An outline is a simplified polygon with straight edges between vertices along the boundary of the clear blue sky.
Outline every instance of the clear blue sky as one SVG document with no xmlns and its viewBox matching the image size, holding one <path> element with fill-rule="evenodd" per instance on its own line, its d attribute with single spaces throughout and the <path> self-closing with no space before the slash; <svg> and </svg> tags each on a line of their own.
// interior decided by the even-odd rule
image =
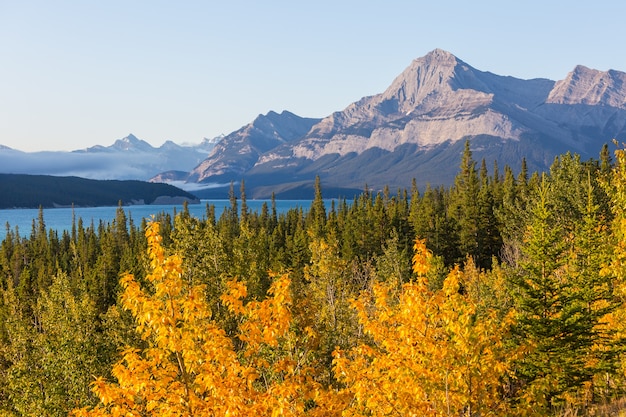
<svg viewBox="0 0 626 417">
<path fill-rule="evenodd" d="M 438 47 L 446 50 L 480 70 L 527 79 L 539 77 L 560 80 L 578 64 L 601 70 L 613 69 L 626 71 L 626 1 L 596 0 L 592 3 L 554 0 L 498 1 L 321 0 L 311 1 L 169 1 L 0 0 L 0 144 L 25 151 L 82 149 L 96 144 L 109 145 L 130 132 L 158 147 L 166 140 L 197 143 L 205 137 L 227 134 L 252 121 L 259 114 L 286 109 L 304 117 L 324 117 L 363 97 L 381 92 L 415 59 Z"/>
</svg>

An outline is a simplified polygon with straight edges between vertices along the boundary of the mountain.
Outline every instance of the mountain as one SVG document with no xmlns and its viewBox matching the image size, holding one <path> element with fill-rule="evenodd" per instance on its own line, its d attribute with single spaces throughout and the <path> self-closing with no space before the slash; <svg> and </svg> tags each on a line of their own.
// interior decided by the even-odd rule
<svg viewBox="0 0 626 417">
<path fill-rule="evenodd" d="M 131 134 L 106 147 L 99 145 L 80 150 L 69 152 L 23 152 L 0 145 L 0 172 L 18 174 L 30 174 L 64 176 L 75 176 L 92 179 L 139 180 L 147 180 L 166 170 L 179 170 L 187 173 L 207 157 L 220 138 L 214 140 L 204 139 L 199 145 L 178 145 L 171 141 L 167 141 L 157 148 Z"/>
<path fill-rule="evenodd" d="M 612 70 L 604 72 L 578 66 L 561 81 L 542 79 L 524 80 L 478 70 L 446 51 L 437 49 L 413 61 L 382 93 L 364 98 L 321 120 L 301 118 L 288 112 L 260 116 L 249 125 L 223 138 L 207 158 L 188 174 L 176 177 L 191 183 L 212 185 L 205 195 L 225 193 L 218 185 L 245 180 L 247 195 L 258 198 L 267 197 L 273 192 L 285 196 L 310 195 L 315 176 L 319 175 L 324 189 L 346 195 L 365 186 L 378 190 L 387 185 L 392 189 L 409 187 L 414 177 L 420 186 L 450 184 L 456 174 L 465 140 L 469 140 L 475 161 L 485 159 L 490 166 L 496 160 L 500 166 L 508 165 L 518 171 L 522 158 L 526 158 L 530 170 L 546 170 L 556 155 L 569 151 L 580 154 L 585 159 L 597 156 L 603 144 L 626 138 L 626 73 Z"/>
<path fill-rule="evenodd" d="M 148 142 L 139 139 L 131 133 L 129 135 L 121 139 L 116 140 L 111 146 L 106 147 L 98 145 L 82 150 L 73 151 L 79 153 L 95 153 L 106 152 L 110 153 L 121 152 L 150 152 L 155 150 Z"/>
<path fill-rule="evenodd" d="M 27 208 L 71 206 L 91 207 L 96 206 L 115 206 L 120 202 L 125 205 L 134 204 L 180 204 L 184 201 L 191 203 L 199 203 L 198 199 L 191 194 L 168 184 L 156 184 L 133 180 L 122 181 L 114 180 L 92 180 L 75 177 L 61 177 L 38 175 L 0 174 L 0 209 L 13 208 Z"/>
<path fill-rule="evenodd" d="M 224 137 L 215 147 L 209 157 L 190 172 L 187 181 L 196 182 L 204 182 L 208 179 L 218 182 L 224 178 L 229 182 L 231 178 L 243 175 L 257 163 L 262 155 L 271 150 L 300 138 L 310 130 L 321 119 L 303 118 L 284 110 L 280 115 L 272 111 L 265 115 L 260 115 L 250 124 Z"/>
</svg>

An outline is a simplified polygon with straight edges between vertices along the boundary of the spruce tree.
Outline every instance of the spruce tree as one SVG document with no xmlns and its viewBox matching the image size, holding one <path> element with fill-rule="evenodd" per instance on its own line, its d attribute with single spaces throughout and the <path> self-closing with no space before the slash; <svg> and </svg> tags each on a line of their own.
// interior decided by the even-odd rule
<svg viewBox="0 0 626 417">
<path fill-rule="evenodd" d="M 562 406 L 577 396 L 584 385 L 593 379 L 600 369 L 607 369 L 606 356 L 593 350 L 599 346 L 606 345 L 606 332 L 599 331 L 602 318 L 612 309 L 609 280 L 601 275 L 602 264 L 607 260 L 602 254 L 606 241 L 596 215 L 597 206 L 592 202 L 592 189 L 588 186 L 587 210 L 580 222 L 571 225 L 564 221 L 559 212 L 559 193 L 555 189 L 560 183 L 549 178 L 544 174 L 537 190 L 536 198 L 530 206 L 530 219 L 525 233 L 519 275 L 514 276 L 515 300 L 518 313 L 517 336 L 526 353 L 517 365 L 518 376 L 523 383 L 522 401 L 533 405 L 535 412 L 549 414 L 556 406 Z"/>
<path fill-rule="evenodd" d="M 569 333 L 567 338 L 559 337 L 567 330 L 565 325 L 568 317 L 564 317 L 564 308 L 567 304 L 566 289 L 567 282 L 563 279 L 565 262 L 565 247 L 562 230 L 555 221 L 548 200 L 549 189 L 544 176 L 536 203 L 532 208 L 531 222 L 527 231 L 523 248 L 522 270 L 514 283 L 517 287 L 516 304 L 519 315 L 516 330 L 522 344 L 530 351 L 518 364 L 518 376 L 525 384 L 525 399 L 544 410 L 549 410 L 558 396 L 566 392 L 570 387 L 566 379 L 570 367 L 567 360 Z"/>
<path fill-rule="evenodd" d="M 460 172 L 457 174 L 451 194 L 452 202 L 452 215 L 456 220 L 458 225 L 459 247 L 462 255 L 469 255 L 475 257 L 479 255 L 479 244 L 478 240 L 479 228 L 479 209 L 477 205 L 479 190 L 479 181 L 470 147 L 470 142 L 466 140 L 464 150 L 460 166 Z"/>
<path fill-rule="evenodd" d="M 326 209 L 322 195 L 321 182 L 320 177 L 316 175 L 314 189 L 314 197 L 307 218 L 307 227 L 313 232 L 315 236 L 322 237 L 324 236 L 324 231 L 327 218 L 326 217 Z"/>
</svg>

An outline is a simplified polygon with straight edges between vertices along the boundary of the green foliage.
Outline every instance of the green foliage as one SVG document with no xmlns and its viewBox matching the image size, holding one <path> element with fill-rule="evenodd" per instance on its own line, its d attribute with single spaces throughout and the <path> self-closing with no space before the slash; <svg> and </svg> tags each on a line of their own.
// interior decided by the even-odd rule
<svg viewBox="0 0 626 417">
<path fill-rule="evenodd" d="M 407 313 L 397 309 L 401 293 L 417 284 L 411 270 L 412 245 L 416 236 L 423 238 L 430 255 L 419 283 L 419 294 L 447 308 L 444 323 L 425 316 L 424 322 L 443 332 L 427 337 L 434 353 L 420 356 L 425 361 L 451 340 L 488 340 L 470 361 L 478 361 L 491 343 L 518 360 L 502 364 L 503 372 L 490 373 L 489 395 L 507 403 L 498 407 L 513 414 L 550 414 L 559 406 L 585 413 L 585 406 L 623 394 L 626 387 L 624 351 L 626 332 L 625 203 L 626 157 L 618 152 L 615 167 L 605 148 L 597 161 L 583 161 L 570 153 L 556 158 L 549 174 L 528 173 L 524 165 L 517 175 L 508 166 L 490 176 L 484 160 L 477 169 L 467 142 L 454 186 L 404 190 L 366 190 L 351 201 L 336 200 L 328 207 L 318 178 L 315 197 L 308 208 L 299 207 L 277 214 L 274 200 L 257 212 L 249 211 L 242 181 L 238 200 L 231 185 L 230 206 L 220 213 L 207 204 L 206 219 L 192 218 L 186 206 L 175 216 L 156 215 L 163 251 L 181 255 L 180 279 L 187 285 L 200 286 L 210 321 L 224 331 L 240 360 L 246 353 L 246 322 L 222 296 L 234 278 L 247 290 L 236 297 L 244 305 L 260 307 L 269 303 L 268 293 L 275 281 L 273 273 L 289 274 L 290 310 L 289 339 L 293 345 L 264 347 L 258 353 L 265 383 L 276 382 L 285 374 L 272 368 L 287 357 L 314 369 L 315 386 L 340 392 L 346 380 L 334 373 L 332 352 L 338 347 L 344 352 L 367 348 L 386 356 L 360 322 L 351 301 L 362 298 L 402 316 Z M 156 288 L 145 276 L 150 264 L 146 254 L 145 219 L 137 226 L 120 206 L 113 222 L 87 225 L 75 218 L 71 231 L 60 234 L 46 227 L 43 210 L 29 231 L 8 230 L 0 249 L 0 412 L 16 415 L 63 415 L 76 405 L 88 406 L 96 401 L 89 389 L 93 374 L 107 376 L 123 345 L 146 347 L 133 328 L 133 316 L 120 306 L 119 276 L 128 272 L 150 294 Z M 429 391 L 441 393 L 437 375 L 431 374 Z M 517 319 L 511 334 L 492 330 L 510 326 L 513 310 Z M 371 299 L 384 286 L 386 301 Z M 471 372 L 472 383 L 482 384 L 477 374 Z M 446 363 L 458 361 L 452 349 Z M 381 329 L 388 329 L 381 309 Z M 458 311 L 472 311 L 470 316 L 461 318 Z M 435 363 L 419 369 L 439 369 Z M 312 411 L 317 400 L 308 399 Z M 445 312 L 434 308 L 434 317 Z"/>
<path fill-rule="evenodd" d="M 555 164 L 550 178 L 544 175 L 530 206 L 530 215 L 522 248 L 520 267 L 511 277 L 515 292 L 515 305 L 518 312 L 517 341 L 527 352 L 517 366 L 523 400 L 534 405 L 535 412 L 549 413 L 553 408 L 574 403 L 586 395 L 595 395 L 592 383 L 597 375 L 611 373 L 616 369 L 615 353 L 622 349 L 617 345 L 610 346 L 609 341 L 614 330 L 605 325 L 607 315 L 617 308 L 613 279 L 604 269 L 608 261 L 608 232 L 599 215 L 599 207 L 594 200 L 594 192 L 589 173 L 587 182 L 581 182 L 581 165 L 567 155 Z M 566 185 L 568 192 L 562 190 Z"/>
<path fill-rule="evenodd" d="M 90 391 L 93 372 L 107 372 L 110 356 L 116 347 L 107 345 L 99 325 L 98 312 L 94 302 L 86 293 L 74 294 L 70 287 L 70 278 L 62 272 L 54 277 L 51 286 L 42 292 L 31 313 L 25 312 L 11 284 L 4 292 L 3 304 L 7 318 L 5 322 L 3 348 L 0 352 L 6 367 L 4 371 L 6 404 L 1 405 L 24 416 L 63 415 L 78 405 L 94 403 L 96 399 Z"/>
</svg>

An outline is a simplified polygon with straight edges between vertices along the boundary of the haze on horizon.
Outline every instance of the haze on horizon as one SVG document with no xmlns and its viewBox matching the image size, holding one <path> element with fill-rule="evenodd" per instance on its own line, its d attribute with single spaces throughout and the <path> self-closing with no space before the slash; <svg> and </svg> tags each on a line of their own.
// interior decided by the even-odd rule
<svg viewBox="0 0 626 417">
<path fill-rule="evenodd" d="M 52 1 L 0 2 L 0 52 L 3 58 L 0 74 L 0 144 L 23 151 L 83 149 L 98 144 L 106 146 L 131 133 L 157 147 L 168 139 L 178 143 L 199 143 L 202 139 L 229 133 L 252 121 L 259 113 L 287 110 L 304 117 L 325 117 L 364 96 L 380 93 L 415 59 L 436 48 L 445 49 L 479 70 L 526 79 L 535 78 L 563 79 L 578 63 L 594 69 L 626 71 L 622 17 L 626 11 L 626 3 L 600 0 L 591 5 L 562 1 L 507 4 L 494 1 L 463 2 L 456 0 L 431 4 L 394 0 L 387 2 L 322 0 L 314 3 L 233 1 L 225 3 L 193 1 L 182 3 L 154 1 L 88 3 L 75 1 Z"/>
</svg>

